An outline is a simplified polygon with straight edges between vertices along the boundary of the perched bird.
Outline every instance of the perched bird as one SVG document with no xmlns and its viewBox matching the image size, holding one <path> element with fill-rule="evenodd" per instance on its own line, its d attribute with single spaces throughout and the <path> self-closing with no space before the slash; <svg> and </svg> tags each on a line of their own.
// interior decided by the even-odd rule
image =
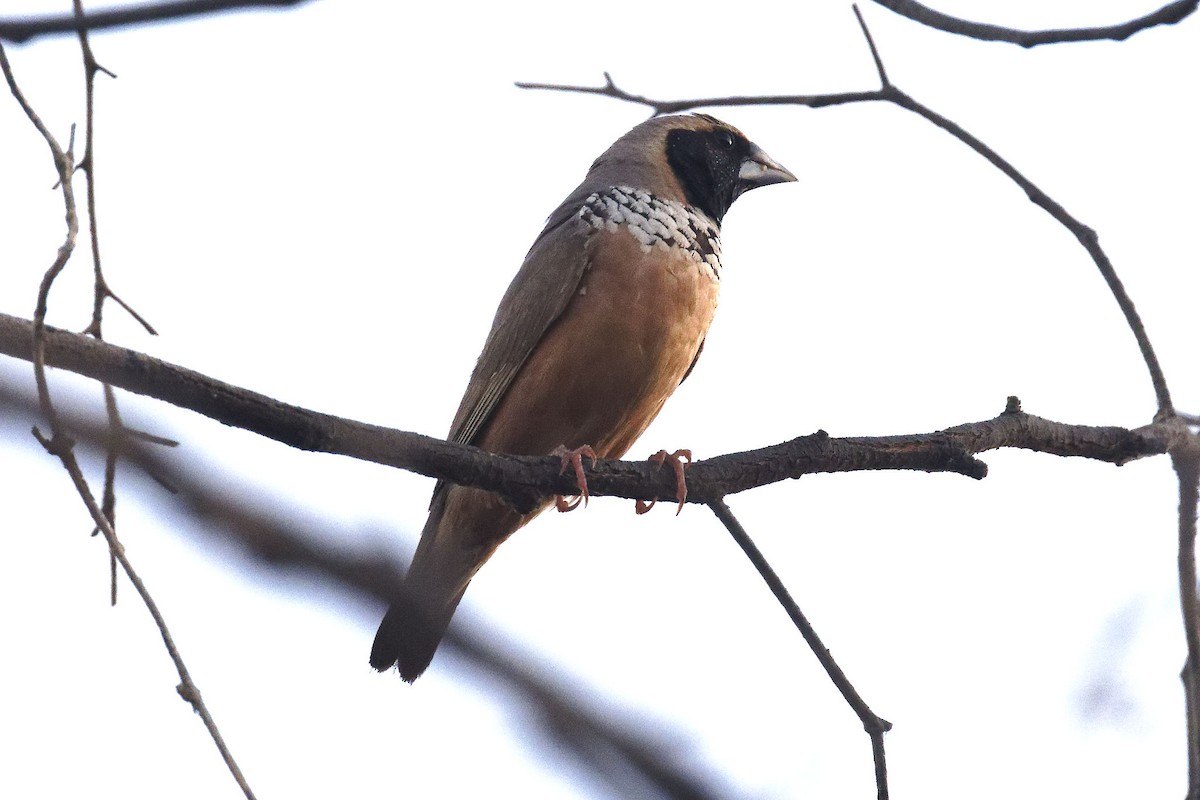
<svg viewBox="0 0 1200 800">
<path fill-rule="evenodd" d="M 451 428 L 449 439 L 495 452 L 542 456 L 569 449 L 581 476 L 580 453 L 599 458 L 620 458 L 644 431 L 698 359 L 717 304 L 721 271 L 719 229 L 727 209 L 744 191 L 796 178 L 731 125 L 706 115 L 657 117 L 638 125 L 611 145 L 593 164 L 580 186 L 554 211 L 503 298 Z M 400 599 L 389 608 L 376 635 L 369 662 L 381 672 L 396 664 L 403 679 L 412 682 L 426 669 L 471 578 L 503 541 L 551 503 L 523 516 L 488 491 L 439 483 Z"/>
</svg>

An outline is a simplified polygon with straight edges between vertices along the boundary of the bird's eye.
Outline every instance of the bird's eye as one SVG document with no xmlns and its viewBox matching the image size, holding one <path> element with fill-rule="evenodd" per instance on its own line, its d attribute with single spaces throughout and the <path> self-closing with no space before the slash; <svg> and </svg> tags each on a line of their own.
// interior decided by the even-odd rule
<svg viewBox="0 0 1200 800">
<path fill-rule="evenodd" d="M 723 148 L 728 149 L 733 147 L 734 143 L 734 139 L 731 133 L 726 130 L 720 130 L 716 132 L 716 142 Z"/>
</svg>

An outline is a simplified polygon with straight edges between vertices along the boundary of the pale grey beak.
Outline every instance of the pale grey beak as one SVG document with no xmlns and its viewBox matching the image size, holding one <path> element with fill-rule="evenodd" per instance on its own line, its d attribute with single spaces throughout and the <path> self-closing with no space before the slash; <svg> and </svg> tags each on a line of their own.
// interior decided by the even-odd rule
<svg viewBox="0 0 1200 800">
<path fill-rule="evenodd" d="M 796 181 L 796 176 L 773 159 L 757 145 L 752 144 L 749 153 L 741 163 L 736 190 L 737 195 L 754 188 L 777 183 Z"/>
</svg>

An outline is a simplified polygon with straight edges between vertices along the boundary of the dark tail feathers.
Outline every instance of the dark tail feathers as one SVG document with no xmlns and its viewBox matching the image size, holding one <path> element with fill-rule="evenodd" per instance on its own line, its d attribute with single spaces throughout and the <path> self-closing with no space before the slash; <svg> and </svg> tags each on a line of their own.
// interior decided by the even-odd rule
<svg viewBox="0 0 1200 800">
<path fill-rule="evenodd" d="M 461 594 L 448 607 L 433 614 L 410 594 L 394 601 L 387 611 L 379 627 L 371 650 L 370 665 L 377 670 L 385 671 L 397 664 L 402 680 L 411 683 L 423 673 L 430 663 L 445 633 Z"/>
</svg>

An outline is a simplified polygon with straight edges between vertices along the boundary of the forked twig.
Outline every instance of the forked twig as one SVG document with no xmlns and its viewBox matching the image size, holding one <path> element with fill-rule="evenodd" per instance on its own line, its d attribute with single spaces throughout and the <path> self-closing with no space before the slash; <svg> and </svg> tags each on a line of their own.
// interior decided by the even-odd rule
<svg viewBox="0 0 1200 800">
<path fill-rule="evenodd" d="M 65 266 L 74 250 L 79 228 L 72 179 L 75 167 L 73 153 L 74 127 L 69 146 L 64 150 L 36 113 L 19 88 L 4 49 L 0 45 L 0 68 L 13 95 L 30 121 L 44 138 L 53 157 L 66 212 L 67 232 L 53 262 L 40 283 L 33 322 L 31 359 L 34 369 L 40 407 L 48 423 L 49 437 L 34 427 L 33 434 L 46 450 L 61 461 L 97 527 L 104 536 L 113 556 L 119 563 L 153 618 L 180 677 L 179 692 L 199 714 L 231 773 L 249 800 L 254 800 L 254 796 L 201 697 L 173 640 L 165 620 L 141 578 L 131 564 L 104 510 L 96 501 L 73 452 L 74 444 L 62 425 L 51 398 L 46 377 L 45 341 L 48 298 L 54 282 Z"/>
<path fill-rule="evenodd" d="M 217 725 L 201 696 L 199 689 L 192 678 L 170 632 L 165 619 L 143 581 L 130 562 L 123 547 L 92 493 L 73 452 L 73 442 L 62 434 L 43 435 L 35 428 L 33 433 L 46 450 L 60 459 L 93 519 L 128 578 L 154 620 L 180 678 L 180 684 L 175 688 L 182 699 L 190 704 L 200 717 L 230 772 L 248 800 L 255 800 L 255 796 L 223 738 Z"/>
<path fill-rule="evenodd" d="M 139 314 L 112 291 L 104 275 L 101 265 L 95 185 L 95 77 L 100 72 L 115 78 L 115 74 L 98 63 L 92 50 L 86 28 L 81 26 L 78 35 L 83 62 L 85 83 L 85 124 L 84 153 L 78 167 L 86 176 L 86 201 L 93 266 L 93 308 L 91 320 L 84 332 L 103 340 L 102 322 L 104 302 L 111 298 L 123 308 L 153 336 L 157 331 Z M 119 451 L 112 445 L 106 452 L 103 490 L 101 508 L 115 532 L 116 491 L 115 484 Z M 115 393 L 110 384 L 102 384 L 106 411 L 115 440 L 124 430 Z M 117 560 L 110 552 L 110 601 L 114 606 L 117 601 Z M 73 0 L 73 9 L 77 20 L 85 17 L 82 0 Z"/>
</svg>

